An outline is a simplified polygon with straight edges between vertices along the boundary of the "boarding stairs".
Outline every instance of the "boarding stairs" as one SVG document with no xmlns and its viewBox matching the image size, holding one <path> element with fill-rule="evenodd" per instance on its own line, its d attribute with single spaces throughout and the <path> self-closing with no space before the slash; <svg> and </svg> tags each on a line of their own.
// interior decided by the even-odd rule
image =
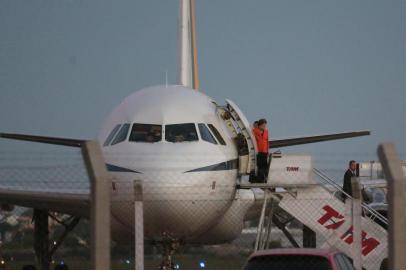
<svg viewBox="0 0 406 270">
<path fill-rule="evenodd" d="M 262 190 L 263 196 L 261 213 L 259 219 L 258 231 L 255 246 L 256 250 L 268 248 L 271 240 L 271 229 L 273 224 L 283 231 L 293 246 L 300 247 L 285 226 L 294 218 L 303 224 L 307 231 L 312 231 L 324 239 L 323 247 L 335 247 L 352 258 L 353 231 L 351 209 L 352 198 L 341 189 L 336 183 L 320 170 L 314 169 L 311 157 L 307 155 L 283 155 L 279 153 L 271 156 L 268 178 L 266 183 L 250 183 L 244 184 L 243 176 L 247 175 L 256 174 L 256 143 L 249 122 L 235 103 L 230 100 L 226 100 L 227 106 L 217 106 L 217 113 L 224 121 L 234 139 L 243 138 L 247 153 L 239 153 L 239 182 L 236 188 Z M 380 224 L 387 224 L 386 218 L 363 202 L 362 209 L 364 214 L 361 218 L 362 240 L 362 266 L 367 270 L 378 270 L 383 260 L 387 255 L 387 231 L 375 221 L 379 220 Z M 345 203 L 337 197 L 343 193 L 347 198 Z M 321 181 L 315 181 L 316 175 Z"/>
<path fill-rule="evenodd" d="M 310 156 L 302 155 L 282 155 L 278 158 L 273 158 L 267 183 L 239 183 L 237 188 L 246 189 L 259 189 L 263 191 L 263 200 L 255 245 L 255 250 L 268 249 L 271 241 L 271 230 L 273 225 L 282 230 L 293 246 L 300 247 L 285 226 L 292 220 L 286 217 L 281 217 L 281 213 L 285 212 L 311 230 L 325 242 L 319 247 L 334 247 L 351 257 L 353 256 L 352 245 L 353 240 L 352 236 L 351 197 L 343 191 L 339 185 L 320 170 L 313 168 Z M 378 270 L 383 259 L 387 257 L 387 231 L 380 225 L 388 223 L 386 218 L 363 202 L 362 209 L 364 214 L 361 218 L 362 240 L 362 266 L 367 270 Z M 342 193 L 348 198 L 344 204 L 339 198 Z"/>
</svg>

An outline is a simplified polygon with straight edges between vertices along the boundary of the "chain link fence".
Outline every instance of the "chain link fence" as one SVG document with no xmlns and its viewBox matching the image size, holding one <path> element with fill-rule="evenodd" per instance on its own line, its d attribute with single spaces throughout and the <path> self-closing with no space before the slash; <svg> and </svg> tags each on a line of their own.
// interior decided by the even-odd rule
<svg viewBox="0 0 406 270">
<path fill-rule="evenodd" d="M 289 161 L 294 164 L 272 171 L 272 177 L 286 177 L 286 173 L 292 174 L 295 181 L 305 181 L 306 185 L 291 184 L 286 186 L 259 187 L 255 184 L 250 184 L 246 176 L 236 182 L 239 176 L 234 164 L 229 163 L 192 169 L 188 165 L 196 160 L 185 160 L 180 157 L 172 157 L 167 162 L 183 162 L 176 169 L 172 169 L 162 160 L 154 160 L 161 166 L 153 168 L 147 163 L 142 163 L 142 154 L 136 166 L 128 161 L 128 155 L 106 153 L 104 157 L 111 181 L 111 208 L 102 210 L 111 214 L 112 247 L 111 252 L 112 260 L 111 269 L 135 269 L 135 264 L 146 269 L 242 269 L 264 269 L 270 265 L 280 269 L 324 269 L 333 263 L 340 269 L 347 269 L 348 259 L 354 257 L 353 246 L 353 228 L 351 199 L 342 200 L 340 190 L 317 173 L 310 171 L 313 183 L 296 175 L 301 166 L 297 165 L 297 158 Z M 89 196 L 91 185 L 81 151 L 74 149 L 69 151 L 51 152 L 2 152 L 0 158 L 0 188 L 24 192 L 28 190 L 41 195 L 45 191 L 54 194 L 70 194 L 74 197 Z M 89 221 L 89 206 L 83 203 L 82 207 L 69 207 L 49 212 L 49 248 L 58 247 L 51 255 L 51 268 L 67 266 L 71 269 L 92 269 L 91 260 L 92 247 L 91 242 L 92 227 Z M 33 223 L 34 210 L 2 202 L 0 216 L 0 257 L 4 261 L 5 269 L 22 269 L 23 265 L 37 265 L 35 249 L 35 227 Z M 387 256 L 387 233 L 385 220 L 372 207 L 364 206 L 361 224 L 362 238 L 361 247 L 363 267 L 368 270 L 380 268 L 383 261 Z M 318 253 L 310 259 L 311 253 L 303 255 L 284 254 L 279 248 L 287 248 L 306 247 L 330 248 L 330 252 Z M 249 257 L 257 249 L 272 249 L 277 256 L 267 256 Z M 136 260 L 135 242 L 139 231 L 143 233 L 142 241 L 138 238 L 138 249 L 143 251 L 142 262 Z M 75 226 L 59 244 L 59 240 L 70 224 Z M 142 183 L 142 192 L 137 192 L 134 183 Z M 141 217 L 135 206 L 137 202 L 141 203 Z M 57 209 L 58 203 L 42 206 Z M 342 181 L 333 180 L 340 187 Z M 16 205 L 25 205 L 21 200 Z M 338 167 L 337 163 L 328 167 Z"/>
<path fill-rule="evenodd" d="M 90 233 L 89 221 L 85 218 L 75 219 L 75 214 L 82 214 L 89 216 L 85 209 L 67 209 L 69 213 L 62 213 L 55 210 L 63 210 L 64 206 L 58 203 L 52 204 L 52 196 L 46 197 L 51 194 L 67 196 L 79 196 L 88 197 L 90 190 L 90 184 L 80 150 L 62 150 L 54 151 L 44 150 L 32 152 L 0 152 L 0 188 L 4 200 L 5 193 L 9 192 L 9 196 L 6 200 L 1 202 L 0 223 L 0 235 L 1 239 L 0 252 L 1 259 L 4 263 L 4 269 L 20 269 L 24 266 L 31 265 L 40 269 L 38 263 L 39 249 L 48 243 L 50 252 L 57 247 L 50 259 L 52 269 L 57 265 L 68 263 L 73 267 L 89 261 Z M 45 213 L 45 217 L 42 222 L 36 223 L 36 218 Z M 18 205 L 23 205 L 28 207 L 14 206 L 13 201 Z M 47 207 L 55 209 L 47 213 Z M 35 205 L 36 209 L 31 208 L 30 205 Z M 65 236 L 66 230 L 71 232 Z M 42 235 L 48 231 L 49 235 Z M 70 231 L 72 225 L 76 226 Z M 65 204 L 70 204 L 68 199 Z"/>
</svg>

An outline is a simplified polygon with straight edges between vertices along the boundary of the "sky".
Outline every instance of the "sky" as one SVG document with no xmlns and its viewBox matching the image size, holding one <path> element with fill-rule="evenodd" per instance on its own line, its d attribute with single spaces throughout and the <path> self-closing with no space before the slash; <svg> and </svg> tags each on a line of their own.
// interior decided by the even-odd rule
<svg viewBox="0 0 406 270">
<path fill-rule="evenodd" d="M 406 34 L 406 1 L 334 1 L 316 0 L 312 1 L 226 0 L 196 0 L 198 61 L 200 72 L 201 90 L 222 105 L 227 97 L 236 102 L 251 122 L 261 117 L 268 119 L 271 138 L 278 138 L 365 129 L 371 130 L 372 135 L 367 137 L 286 148 L 284 152 L 313 154 L 318 161 L 345 167 L 348 159 L 367 160 L 376 159 L 376 149 L 380 142 L 394 142 L 402 159 L 406 159 Z M 175 84 L 177 75 L 178 21 L 178 0 L 120 0 L 116 1 L 92 0 L 2 0 L 0 5 L 0 131 L 77 138 L 95 138 L 106 116 L 128 95 L 145 87 L 164 83 L 167 72 L 169 83 Z M 12 148 L 17 144 L 3 141 L 0 145 L 3 149 Z"/>
</svg>

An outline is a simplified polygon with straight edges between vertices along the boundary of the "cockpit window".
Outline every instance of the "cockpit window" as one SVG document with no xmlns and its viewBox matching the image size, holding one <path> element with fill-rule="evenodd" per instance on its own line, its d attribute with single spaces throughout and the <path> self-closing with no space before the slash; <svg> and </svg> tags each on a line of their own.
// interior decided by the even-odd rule
<svg viewBox="0 0 406 270">
<path fill-rule="evenodd" d="M 208 125 L 208 126 L 213 133 L 216 138 L 221 145 L 226 145 L 226 143 L 219 132 L 214 126 L 215 125 L 209 124 Z"/>
<path fill-rule="evenodd" d="M 108 146 L 115 135 L 119 129 L 121 125 L 122 124 L 119 124 L 114 127 L 114 128 L 110 133 L 106 139 L 103 145 L 104 146 Z"/>
<path fill-rule="evenodd" d="M 130 124 L 126 123 L 127 124 L 123 124 L 120 130 L 115 137 L 111 144 L 112 145 L 118 144 L 119 143 L 125 140 L 127 136 L 129 130 Z"/>
<path fill-rule="evenodd" d="M 202 123 L 199 123 L 198 126 L 200 132 L 201 138 L 202 140 L 215 144 L 217 144 L 217 142 L 213 136 L 210 132 L 206 125 Z"/>
<path fill-rule="evenodd" d="M 184 124 L 178 124 L 166 125 L 165 128 L 165 140 L 169 142 L 175 142 L 173 143 L 181 142 L 185 142 L 198 141 L 198 137 L 195 125 L 194 123 L 188 123 Z"/>
<path fill-rule="evenodd" d="M 158 142 L 162 140 L 162 126 L 160 125 L 146 124 L 141 124 L 135 123 L 132 128 L 129 139 L 129 141 L 138 142 L 144 142 L 151 143 Z"/>
</svg>

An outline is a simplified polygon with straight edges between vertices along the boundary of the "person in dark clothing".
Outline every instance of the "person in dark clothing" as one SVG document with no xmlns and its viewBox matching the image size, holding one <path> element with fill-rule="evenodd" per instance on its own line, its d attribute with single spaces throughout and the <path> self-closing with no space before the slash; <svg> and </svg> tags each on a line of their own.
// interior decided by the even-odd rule
<svg viewBox="0 0 406 270">
<path fill-rule="evenodd" d="M 349 166 L 347 170 L 344 175 L 343 188 L 344 192 L 351 196 L 352 196 L 352 191 L 351 178 L 356 176 L 356 161 L 352 160 L 349 162 Z M 343 193 L 342 196 L 343 201 L 345 201 L 346 197 Z"/>
</svg>

